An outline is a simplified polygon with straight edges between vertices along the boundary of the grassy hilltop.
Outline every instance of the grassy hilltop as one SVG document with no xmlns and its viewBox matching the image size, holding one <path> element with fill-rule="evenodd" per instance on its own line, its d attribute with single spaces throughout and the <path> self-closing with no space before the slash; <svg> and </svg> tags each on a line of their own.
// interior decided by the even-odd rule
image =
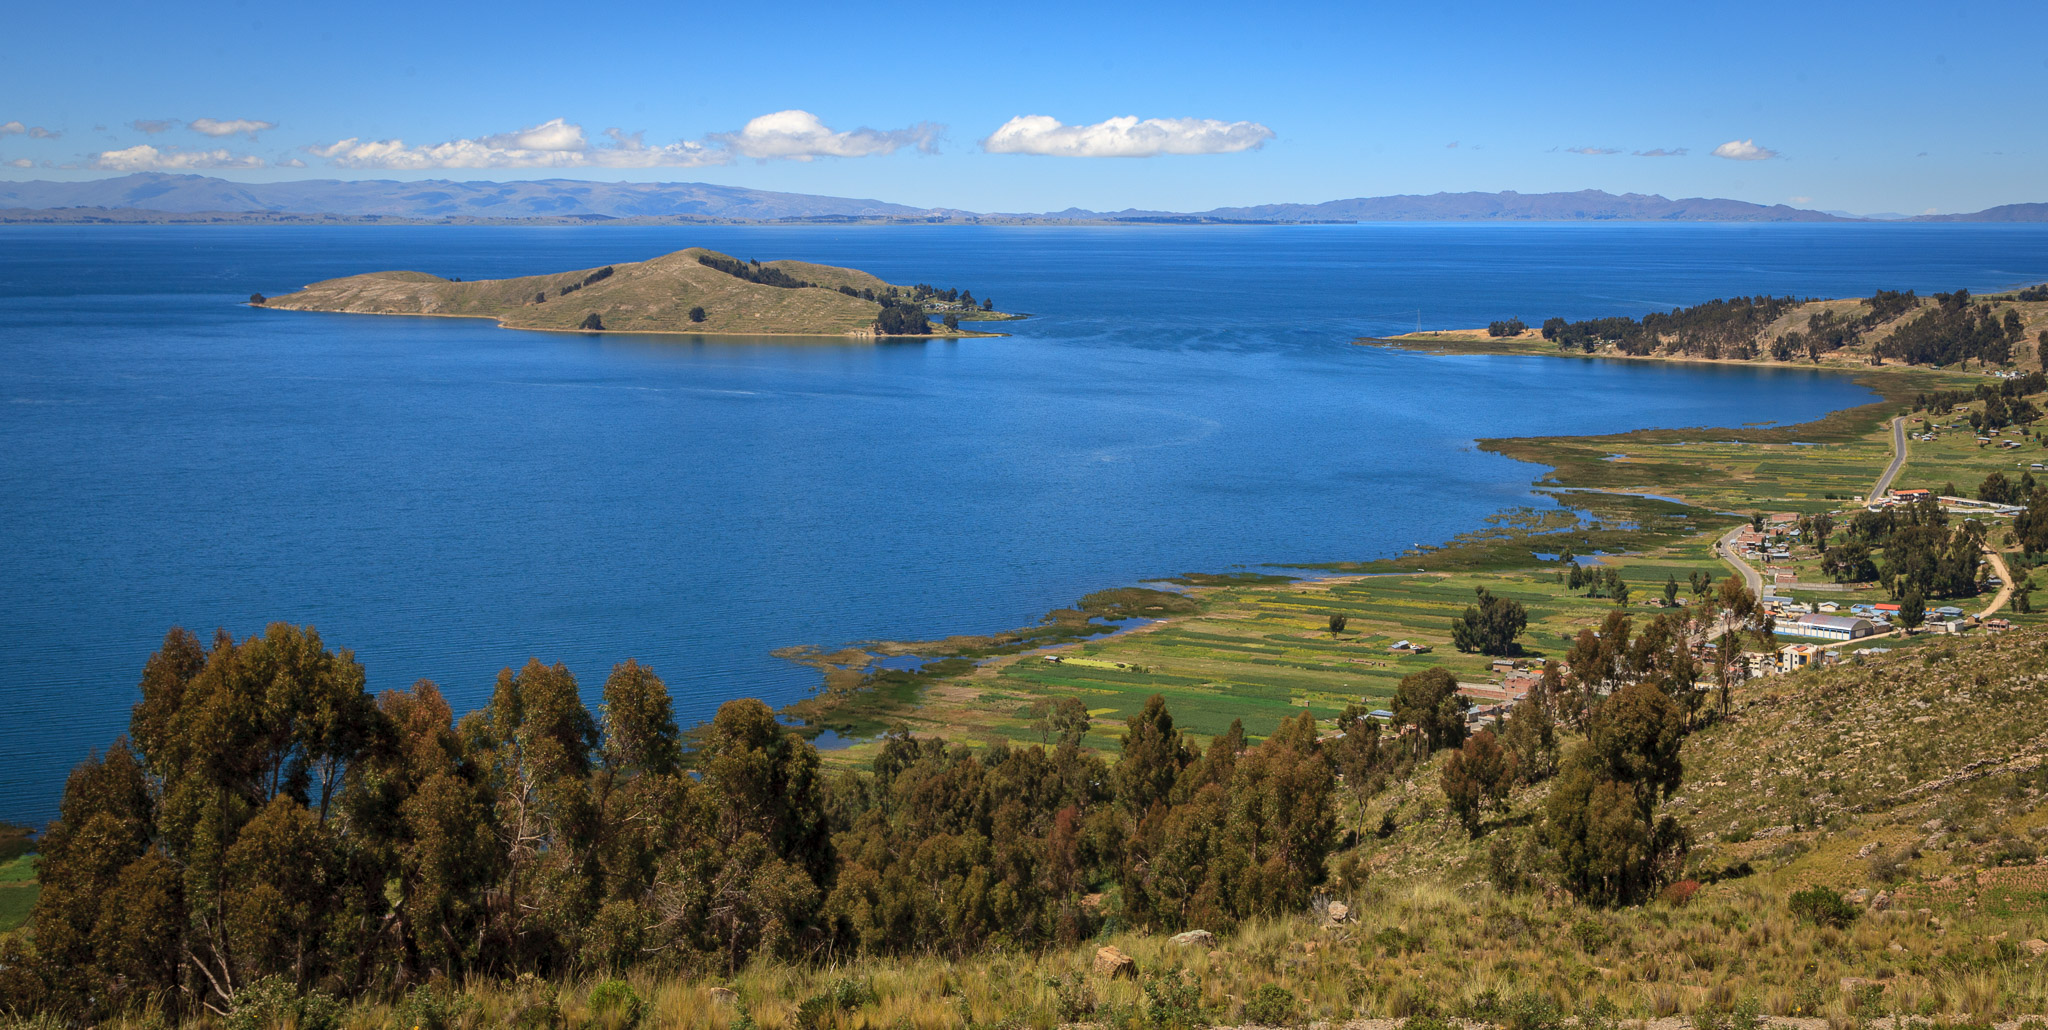
<svg viewBox="0 0 2048 1030">
<path fill-rule="evenodd" d="M 889 306 L 916 305 L 919 316 L 951 315 L 958 321 L 993 321 L 1016 317 L 910 287 L 895 285 L 860 270 L 793 261 L 745 262 L 702 248 L 690 248 L 646 261 L 499 280 L 460 281 L 415 271 L 382 271 L 322 281 L 293 293 L 260 301 L 262 306 L 286 310 L 492 318 L 505 327 L 542 330 L 749 335 L 875 336 Z M 881 335 L 986 336 L 938 323 L 925 325 L 920 316 L 912 326 L 882 324 Z"/>
<path fill-rule="evenodd" d="M 1495 321 L 1485 328 L 1425 331 L 1357 342 L 1449 353 L 1494 353 L 1717 362 L 1858 370 L 1884 366 L 1899 366 L 2043 369 L 2041 335 L 2048 332 L 2048 284 L 2005 293 L 1973 296 L 1966 289 L 1922 298 L 1912 292 L 1878 291 L 1868 298 L 1733 297 L 1634 319 L 1620 316 L 1573 321 L 1552 317 L 1535 326 L 1517 317 Z"/>
</svg>

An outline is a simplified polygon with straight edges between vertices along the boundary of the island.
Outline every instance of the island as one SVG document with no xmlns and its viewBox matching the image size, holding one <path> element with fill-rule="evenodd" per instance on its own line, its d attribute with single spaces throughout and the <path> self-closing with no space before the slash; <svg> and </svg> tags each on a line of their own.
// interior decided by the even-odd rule
<svg viewBox="0 0 2048 1030">
<path fill-rule="evenodd" d="M 961 323 L 1012 320 L 1023 316 L 995 310 L 989 298 L 976 299 L 971 290 L 893 284 L 860 270 L 789 260 L 744 260 L 704 248 L 690 248 L 648 260 L 524 277 L 467 281 L 416 271 L 381 271 L 326 280 L 282 296 L 251 295 L 250 305 L 272 309 L 370 314 L 491 318 L 506 328 L 584 332 L 677 333 L 730 336 L 962 337 L 1003 335 L 963 328 Z"/>
</svg>

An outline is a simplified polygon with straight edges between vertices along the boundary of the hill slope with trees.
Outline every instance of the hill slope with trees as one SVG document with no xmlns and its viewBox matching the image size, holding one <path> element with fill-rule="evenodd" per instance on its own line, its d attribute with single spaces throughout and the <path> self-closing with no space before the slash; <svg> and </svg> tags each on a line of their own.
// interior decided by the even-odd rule
<svg viewBox="0 0 2048 1030">
<path fill-rule="evenodd" d="M 1661 618 L 1636 628 L 1619 612 L 1503 724 L 1468 735 L 1449 677 L 1420 672 L 1403 683 L 1392 728 L 1347 711 L 1332 729 L 1303 714 L 1256 743 L 1235 730 L 1197 747 L 1158 700 L 1127 720 L 1114 755 L 1083 751 L 1073 725 L 1047 746 L 962 748 L 934 738 L 892 737 L 865 771 L 833 773 L 760 702 L 733 701 L 695 735 L 677 731 L 661 680 L 630 660 L 614 668 L 593 711 L 560 665 L 506 669 L 487 708 L 456 719 L 431 682 L 371 697 L 351 654 L 283 624 L 243 641 L 172 633 L 146 666 L 129 736 L 78 768 L 40 845 L 41 894 L 28 929 L 0 942 L 0 1010 L 135 1025 L 150 1012 L 243 1025 L 630 1026 L 652 1013 L 674 1026 L 1042 1025 L 1080 1021 L 1143 1027 L 1354 1016 L 1460 1017 L 1529 1028 L 1677 1014 L 1726 1022 L 1818 1014 L 1845 1024 L 1882 1012 L 1979 1022 L 2048 1010 L 2048 868 L 2039 859 L 2048 828 L 2048 632 L 1943 642 L 1852 666 L 1737 685 L 1724 699 L 1687 697 L 1698 671 Z"/>
</svg>

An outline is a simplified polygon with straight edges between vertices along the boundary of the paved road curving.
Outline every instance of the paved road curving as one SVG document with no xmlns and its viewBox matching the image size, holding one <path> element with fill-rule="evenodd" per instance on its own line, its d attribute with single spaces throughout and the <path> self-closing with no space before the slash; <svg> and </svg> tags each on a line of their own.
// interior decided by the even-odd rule
<svg viewBox="0 0 2048 1030">
<path fill-rule="evenodd" d="M 1905 416 L 1896 416 L 1891 423 L 1893 438 L 1893 456 L 1889 465 L 1869 494 L 1868 501 L 1874 503 L 1882 499 L 1895 480 L 1906 459 Z"/>
<path fill-rule="evenodd" d="M 1715 554 L 1739 573 L 1753 596 L 1762 597 L 1764 592 L 1761 573 L 1738 555 L 1734 540 L 1747 526 L 1739 525 L 1726 532 L 1715 544 Z M 1893 458 L 1868 495 L 1869 502 L 1874 503 L 1884 497 L 1904 465 L 1907 455 L 1904 416 L 1897 416 L 1891 422 L 1893 437 Z M 1979 619 L 1987 618 L 2004 608 L 2010 600 L 2014 587 L 2010 570 L 2001 554 L 1986 543 L 1982 551 L 2001 579 L 2001 586 L 1987 607 L 1977 614 Z"/>
<path fill-rule="evenodd" d="M 1745 529 L 1750 527 L 1746 523 L 1732 528 L 1718 540 L 1715 546 L 1715 554 L 1736 570 L 1741 576 L 1753 596 L 1760 597 L 1764 594 L 1761 573 L 1738 555 L 1734 539 Z"/>
</svg>

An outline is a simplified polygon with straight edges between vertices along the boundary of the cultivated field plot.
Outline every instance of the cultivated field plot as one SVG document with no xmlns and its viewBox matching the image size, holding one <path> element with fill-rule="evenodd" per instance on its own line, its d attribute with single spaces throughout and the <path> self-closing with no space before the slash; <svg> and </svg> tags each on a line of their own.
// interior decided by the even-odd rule
<svg viewBox="0 0 2048 1030">
<path fill-rule="evenodd" d="M 1039 699 L 1080 697 L 1093 719 L 1086 745 L 1113 751 L 1124 721 L 1156 693 L 1164 696 L 1178 726 L 1202 739 L 1222 733 L 1238 718 L 1252 738 L 1264 737 L 1282 720 L 1306 710 L 1328 720 L 1351 704 L 1388 708 L 1401 677 L 1435 666 L 1448 668 L 1464 683 L 1498 681 L 1486 656 L 1458 653 L 1451 645 L 1450 622 L 1475 600 L 1475 587 L 1524 604 L 1530 623 L 1522 638 L 1523 658 L 1559 657 L 1579 630 L 1600 623 L 1616 602 L 1569 591 L 1560 580 L 1560 563 L 1532 563 L 1523 569 L 1495 572 L 1368 575 L 1294 584 L 1211 588 L 1201 591 L 1203 613 L 1058 650 L 1056 663 L 1045 652 L 1007 658 L 927 689 L 921 706 L 902 721 L 909 729 L 955 738 L 1035 743 L 1044 739 L 1031 708 Z M 1718 580 L 1729 570 L 1710 556 L 1708 535 L 1642 555 L 1601 559 L 1619 570 L 1632 591 L 1628 610 L 1641 622 L 1657 616 L 1666 579 L 1675 580 L 1686 597 L 1691 573 L 1704 570 Z M 1388 647 L 1401 639 L 1431 647 L 1426 654 L 1393 654 Z M 836 761 L 859 760 L 867 748 L 860 746 L 831 754 Z M 1333 614 L 1346 618 L 1342 633 L 1328 631 Z"/>
</svg>

